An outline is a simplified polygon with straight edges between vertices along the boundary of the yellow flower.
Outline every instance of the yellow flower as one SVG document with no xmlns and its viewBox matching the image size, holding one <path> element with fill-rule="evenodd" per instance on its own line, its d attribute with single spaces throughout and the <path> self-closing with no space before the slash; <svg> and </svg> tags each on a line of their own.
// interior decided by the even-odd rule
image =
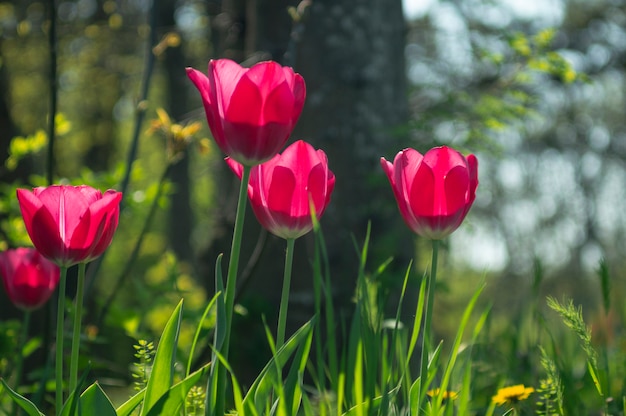
<svg viewBox="0 0 626 416">
<path fill-rule="evenodd" d="M 446 400 L 453 400 L 457 399 L 458 395 L 458 392 L 456 392 L 447 390 L 443 392 L 443 399 Z M 426 394 L 431 398 L 437 396 L 440 392 L 440 388 L 434 388 L 436 389 L 429 390 Z"/>
<path fill-rule="evenodd" d="M 496 395 L 492 397 L 492 400 L 496 405 L 513 404 L 526 399 L 530 396 L 529 395 L 535 391 L 533 387 L 526 387 L 522 384 L 506 387 L 499 389 Z"/>
<path fill-rule="evenodd" d="M 166 138 L 167 153 L 168 159 L 173 162 L 178 161 L 183 155 L 184 151 L 192 140 L 194 136 L 201 128 L 201 123 L 196 121 L 185 125 L 173 123 L 167 112 L 161 108 L 156 109 L 157 118 L 152 120 L 150 127 L 147 132 L 149 134 L 160 133 Z M 206 146 L 201 146 L 201 151 L 206 150 Z"/>
</svg>

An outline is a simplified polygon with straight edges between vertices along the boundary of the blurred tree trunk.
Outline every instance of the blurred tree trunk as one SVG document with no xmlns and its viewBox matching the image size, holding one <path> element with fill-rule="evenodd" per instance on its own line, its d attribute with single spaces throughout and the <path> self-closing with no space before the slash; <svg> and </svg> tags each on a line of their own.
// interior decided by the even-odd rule
<svg viewBox="0 0 626 416">
<path fill-rule="evenodd" d="M 179 260 L 188 262 L 193 260 L 190 236 L 192 232 L 193 214 L 190 203 L 191 191 L 189 173 L 189 158 L 186 151 L 184 156 L 171 167 L 169 173 L 169 179 L 173 185 L 173 195 L 170 202 L 168 229 L 168 239 L 170 247 L 174 252 Z M 162 55 L 166 78 L 166 110 L 172 119 L 178 122 L 184 117 L 188 110 L 186 104 L 188 100 L 188 81 L 184 65 L 183 47 L 181 43 L 180 47 L 168 47 Z M 159 33 L 158 39 L 170 31 L 176 31 L 174 16 L 176 5 L 176 0 L 168 0 L 155 3 L 159 7 L 158 14 L 158 26 L 163 33 Z"/>
<path fill-rule="evenodd" d="M 0 126 L 3 126 L 0 130 L 0 183 L 8 183 L 18 179 L 26 180 L 28 176 L 32 171 L 32 162 L 30 158 L 26 158 L 20 162 L 15 170 L 9 171 L 4 164 L 9 154 L 9 146 L 12 138 L 18 135 L 17 127 L 13 121 L 10 111 L 10 95 L 8 74 L 6 69 L 6 65 L 0 63 Z M 2 39 L 0 36 L 0 62 L 3 62 L 1 53 L 2 49 Z"/>
<path fill-rule="evenodd" d="M 330 166 L 336 176 L 336 185 L 331 204 L 322 221 L 332 271 L 338 296 L 347 301 L 353 293 L 358 261 L 352 238 L 361 246 L 370 220 L 372 227 L 369 268 L 376 268 L 387 256 L 395 256 L 394 264 L 401 270 L 405 269 L 414 252 L 411 233 L 407 231 L 397 210 L 389 184 L 380 166 L 380 156 L 392 159 L 399 150 L 408 146 L 408 137 L 399 133 L 408 122 L 408 106 L 404 51 L 406 34 L 401 0 L 314 0 L 303 14 L 304 29 L 297 47 L 296 67 L 306 80 L 307 96 L 305 108 L 295 133 L 296 137 L 307 139 L 327 153 Z"/>
<path fill-rule="evenodd" d="M 312 2 L 287 0 L 229 0 L 222 2 L 221 12 L 213 17 L 213 39 L 217 57 L 246 58 L 246 65 L 265 59 L 271 59 L 293 67 L 304 76 L 307 87 L 307 99 L 305 108 L 290 143 L 298 139 L 305 139 L 328 154 L 330 168 L 336 174 L 336 188 L 322 223 L 328 248 L 335 298 L 339 306 L 348 306 L 354 290 L 358 269 L 358 256 L 354 248 L 353 235 L 359 245 L 363 244 L 368 222 L 372 222 L 372 241 L 369 266 L 375 268 L 390 255 L 396 258 L 399 285 L 413 252 L 412 235 L 406 230 L 395 205 L 393 195 L 379 162 L 381 155 L 391 160 L 396 152 L 407 146 L 406 138 L 396 132 L 409 121 L 404 56 L 405 34 L 401 0 L 316 0 Z M 267 240 L 249 208 L 245 223 L 238 293 L 246 299 L 248 317 L 238 317 L 233 335 L 244 334 L 249 339 L 257 327 L 259 313 L 268 314 L 268 324 L 275 325 L 283 271 L 285 241 L 270 235 Z M 296 241 L 288 334 L 311 316 L 313 310 L 312 265 L 313 233 Z M 235 211 L 236 189 L 231 174 L 221 167 L 218 182 L 224 189 L 219 204 L 223 217 L 223 235 L 215 241 L 206 258 L 210 268 L 219 252 L 229 253 L 233 219 L 227 216 Z M 255 375 L 255 363 L 247 363 L 259 354 L 259 345 L 232 340 L 238 346 L 231 360 Z M 253 252 L 261 247 L 263 255 L 246 264 Z M 289 6 L 296 15 L 290 15 Z"/>
<path fill-rule="evenodd" d="M 407 146 L 407 137 L 397 133 L 409 121 L 404 53 L 405 39 L 404 19 L 401 0 L 336 0 L 292 1 L 258 0 L 258 46 L 266 57 L 294 67 L 304 77 L 307 87 L 307 98 L 304 110 L 290 142 L 303 138 L 327 153 L 330 169 L 336 174 L 336 187 L 329 206 L 321 221 L 329 256 L 335 303 L 345 316 L 351 312 L 359 261 L 354 242 L 362 247 L 369 220 L 372 228 L 368 270 L 374 269 L 390 256 L 395 256 L 396 281 L 380 283 L 384 290 L 399 285 L 414 251 L 412 235 L 406 228 L 398 212 L 393 195 L 379 162 L 381 155 L 391 160 L 396 152 Z M 311 233 L 296 242 L 288 334 L 311 317 L 314 305 L 311 264 L 315 236 Z M 270 304 L 277 305 L 280 293 L 285 245 L 283 240 L 270 236 L 267 245 L 254 273 L 251 293 L 265 293 Z M 246 232 L 253 228 L 249 223 L 256 223 L 255 218 L 247 219 Z"/>
</svg>

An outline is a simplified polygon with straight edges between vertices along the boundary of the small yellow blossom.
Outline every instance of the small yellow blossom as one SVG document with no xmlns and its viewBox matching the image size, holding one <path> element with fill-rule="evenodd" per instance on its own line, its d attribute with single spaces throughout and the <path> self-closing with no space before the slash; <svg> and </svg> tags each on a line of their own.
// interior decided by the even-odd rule
<svg viewBox="0 0 626 416">
<path fill-rule="evenodd" d="M 496 395 L 492 397 L 492 401 L 497 405 L 513 404 L 526 399 L 530 396 L 529 395 L 535 391 L 533 387 L 526 387 L 522 384 L 510 386 L 499 389 Z"/>
<path fill-rule="evenodd" d="M 443 399 L 446 400 L 453 400 L 457 399 L 458 395 L 458 392 L 456 392 L 447 390 L 443 392 Z M 440 388 L 434 388 L 436 389 L 429 390 L 426 394 L 431 398 L 437 396 L 440 392 Z"/>
<path fill-rule="evenodd" d="M 160 133 L 165 137 L 166 141 L 168 159 L 172 162 L 178 161 L 182 156 L 184 151 L 201 128 L 201 123 L 196 121 L 185 125 L 178 124 L 173 122 L 166 111 L 161 108 L 156 109 L 157 119 L 153 119 L 147 133 L 149 134 Z"/>
</svg>

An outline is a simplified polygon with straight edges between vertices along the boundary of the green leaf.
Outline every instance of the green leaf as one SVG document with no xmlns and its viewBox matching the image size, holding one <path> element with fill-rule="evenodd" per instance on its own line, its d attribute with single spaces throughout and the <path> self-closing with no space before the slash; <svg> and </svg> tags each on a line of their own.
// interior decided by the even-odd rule
<svg viewBox="0 0 626 416">
<path fill-rule="evenodd" d="M 440 386 L 439 393 L 434 401 L 435 405 L 435 409 L 439 409 L 442 405 L 443 401 L 443 394 L 447 389 L 452 375 L 452 371 L 456 362 L 460 348 L 461 343 L 465 329 L 468 323 L 475 305 L 485 286 L 484 281 L 477 289 L 473 295 L 463 314 L 448 361 L 446 365 L 442 381 Z M 485 316 L 479 323 L 479 329 L 483 327 Z"/>
<path fill-rule="evenodd" d="M 177 415 L 180 410 L 182 404 L 183 406 L 190 389 L 208 372 L 211 363 L 208 363 L 195 372 L 173 386 L 155 403 L 147 414 L 147 416 Z"/>
<path fill-rule="evenodd" d="M 3 379 L 0 379 L 0 381 L 6 390 L 13 401 L 15 403 L 22 409 L 26 412 L 28 416 L 44 416 L 44 414 L 40 412 L 34 404 L 27 399 L 20 395 L 9 387 Z"/>
<path fill-rule="evenodd" d="M 216 324 L 214 329 L 214 333 L 212 361 L 213 365 L 210 373 L 206 391 L 207 397 L 206 401 L 208 409 L 216 409 L 218 401 L 217 394 L 219 388 L 219 375 L 220 369 L 218 363 L 217 353 L 220 349 L 225 338 L 225 333 L 227 324 L 226 319 L 226 311 L 224 295 L 223 279 L 221 261 L 224 254 L 220 254 L 216 259 L 215 272 L 216 296 L 215 294 L 216 304 Z"/>
<path fill-rule="evenodd" d="M 309 333 L 312 329 L 315 318 L 313 318 L 296 331 L 278 351 L 274 357 L 268 362 L 250 388 L 243 400 L 244 405 L 248 406 L 250 402 L 254 402 L 256 408 L 264 408 L 265 404 L 270 400 L 271 388 L 278 376 L 275 371 L 276 365 L 282 368 L 297 348 L 306 341 Z"/>
<path fill-rule="evenodd" d="M 312 343 L 313 331 L 310 331 L 305 341 L 298 350 L 294 358 L 292 366 L 285 382 L 285 386 L 284 390 L 287 403 L 291 403 L 291 414 L 296 416 L 300 407 L 303 396 L 301 386 L 303 375 L 307 364 Z"/>
<path fill-rule="evenodd" d="M 143 389 L 137 393 L 116 409 L 117 416 L 129 416 L 140 404 L 143 400 L 145 395 L 145 389 Z"/>
<path fill-rule="evenodd" d="M 117 412 L 109 399 L 97 382 L 96 382 L 85 390 L 80 397 L 80 408 L 79 413 L 86 415 L 111 416 L 117 416 Z"/>
<path fill-rule="evenodd" d="M 203 327 L 203 324 L 208 314 L 213 307 L 220 293 L 221 292 L 217 292 L 213 297 L 206 307 L 200 320 L 197 326 L 193 341 L 190 349 L 186 372 L 187 377 L 191 372 L 191 368 L 195 351 L 199 337 Z"/>
<path fill-rule="evenodd" d="M 183 300 L 181 300 L 172 314 L 164 330 L 159 342 L 155 356 L 151 373 L 145 391 L 144 406 L 143 404 L 141 415 L 145 416 L 157 402 L 170 388 L 173 378 L 175 359 L 175 355 L 182 316 L 182 308 Z"/>
<path fill-rule="evenodd" d="M 73 416 L 77 414 L 77 410 L 79 407 L 80 399 L 79 395 L 83 385 L 87 384 L 86 383 L 87 376 L 90 370 L 89 366 L 86 371 L 84 371 L 81 377 L 78 381 L 76 388 L 70 394 L 66 402 L 64 403 L 59 416 Z"/>
</svg>

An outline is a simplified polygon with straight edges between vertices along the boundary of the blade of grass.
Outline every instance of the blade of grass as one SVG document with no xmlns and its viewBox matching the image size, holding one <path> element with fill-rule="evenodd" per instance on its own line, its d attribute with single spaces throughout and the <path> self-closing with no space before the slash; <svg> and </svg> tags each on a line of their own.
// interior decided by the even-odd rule
<svg viewBox="0 0 626 416">
<path fill-rule="evenodd" d="M 170 317 L 161 336 L 154 359 L 151 373 L 146 388 L 144 402 L 140 416 L 146 416 L 163 394 L 168 391 L 172 383 L 174 372 L 175 356 L 182 317 L 182 310 L 183 300 L 181 300 Z"/>
<path fill-rule="evenodd" d="M 255 403 L 257 408 L 261 408 L 268 402 L 271 391 L 271 387 L 275 382 L 275 378 L 276 374 L 273 370 L 276 365 L 275 360 L 281 369 L 296 350 L 307 338 L 314 325 L 315 317 L 305 324 L 292 335 L 270 360 L 261 371 L 244 397 L 244 406 L 248 403 Z"/>
<path fill-rule="evenodd" d="M 447 389 L 458 354 L 460 345 L 462 341 L 464 332 L 476 303 L 486 284 L 481 283 L 470 300 L 463 314 L 451 351 L 450 356 L 446 365 L 440 387 L 435 402 L 435 408 L 439 409 L 443 401 L 443 394 Z"/>
<path fill-rule="evenodd" d="M 223 286 L 221 262 L 223 255 L 219 254 L 216 260 L 215 273 L 216 295 L 216 323 L 213 336 L 212 357 L 212 361 L 211 371 L 207 383 L 206 391 L 205 412 L 208 415 L 215 415 L 214 410 L 218 405 L 218 389 L 220 368 L 218 364 L 217 353 L 220 349 L 225 337 L 227 323 L 226 318 L 225 304 L 223 292 Z"/>
<path fill-rule="evenodd" d="M 145 395 L 145 388 L 138 392 L 134 395 L 116 409 L 117 416 L 127 416 L 131 415 L 134 411 L 142 402 Z"/>
<path fill-rule="evenodd" d="M 198 340 L 203 327 L 203 324 L 208 314 L 215 304 L 217 299 L 221 292 L 217 292 L 210 301 L 207 305 L 198 323 L 191 346 L 189 354 L 187 366 L 185 375 L 189 376 L 190 373 L 194 355 Z"/>
<path fill-rule="evenodd" d="M 184 379 L 177 383 L 167 390 L 152 407 L 146 416 L 177 415 L 181 408 L 181 407 L 185 405 L 185 401 L 190 390 L 209 370 L 211 363 L 205 365 L 195 372 L 189 375 Z"/>
<path fill-rule="evenodd" d="M 40 412 L 34 404 L 27 399 L 11 389 L 1 377 L 0 382 L 13 401 L 15 403 L 22 409 L 26 412 L 28 416 L 46 416 Z"/>
</svg>

